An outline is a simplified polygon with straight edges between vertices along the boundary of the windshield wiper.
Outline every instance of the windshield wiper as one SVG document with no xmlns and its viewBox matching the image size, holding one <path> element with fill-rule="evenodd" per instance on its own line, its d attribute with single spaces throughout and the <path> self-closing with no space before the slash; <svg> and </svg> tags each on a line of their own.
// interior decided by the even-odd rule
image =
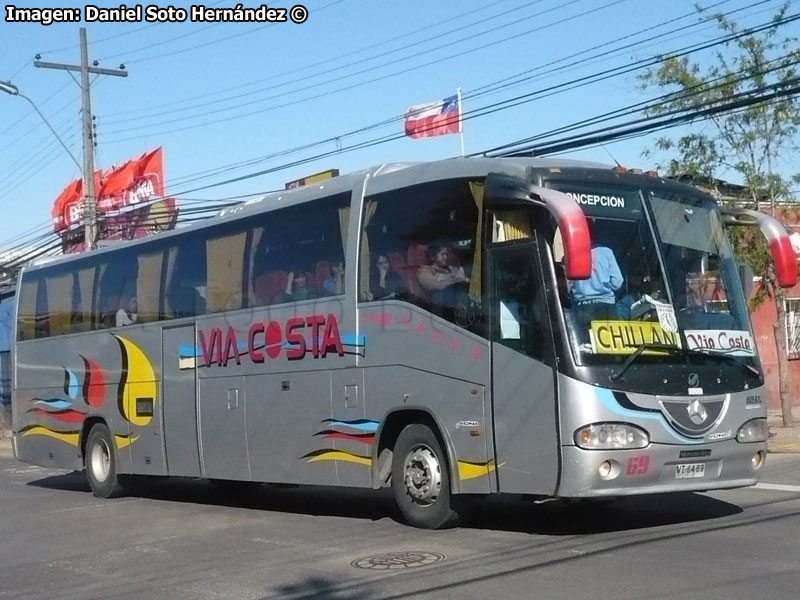
<svg viewBox="0 0 800 600">
<path fill-rule="evenodd" d="M 689 349 L 671 345 L 652 343 L 644 343 L 639 345 L 633 353 L 628 357 L 619 370 L 611 374 L 608 378 L 613 382 L 620 380 L 624 374 L 638 357 L 646 350 L 658 350 L 676 354 L 695 356 L 712 357 L 724 359 L 742 367 L 750 373 L 757 377 L 761 375 L 759 371 L 751 365 L 737 361 L 734 356 L 723 353 L 705 351 L 697 349 Z"/>
<path fill-rule="evenodd" d="M 641 343 L 635 350 L 626 360 L 618 371 L 612 373 L 609 377 L 610 381 L 615 382 L 619 380 L 638 357 L 646 350 L 660 350 L 675 353 L 682 353 L 682 348 L 675 346 L 665 344 L 651 343 Z"/>
</svg>

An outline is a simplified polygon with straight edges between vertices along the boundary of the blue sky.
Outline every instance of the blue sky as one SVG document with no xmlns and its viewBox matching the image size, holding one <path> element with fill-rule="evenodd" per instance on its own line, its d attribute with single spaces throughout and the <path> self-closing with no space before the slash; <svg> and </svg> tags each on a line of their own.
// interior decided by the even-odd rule
<svg viewBox="0 0 800 600">
<path fill-rule="evenodd" d="M 336 140 L 290 155 L 266 160 L 200 180 L 191 180 L 222 167 L 328 139 L 401 115 L 410 105 L 442 99 L 462 87 L 465 111 L 718 36 L 715 26 L 708 23 L 671 36 L 655 37 L 695 21 L 694 16 L 668 23 L 693 11 L 693 2 L 682 0 L 459 0 L 386 2 L 377 0 L 306 0 L 310 18 L 304 23 L 88 23 L 89 57 L 108 69 L 126 64 L 128 78 L 100 77 L 93 84 L 93 109 L 97 122 L 96 166 L 106 168 L 161 145 L 166 151 L 168 192 L 179 197 L 215 199 L 282 188 L 286 181 L 332 167 L 347 172 L 388 161 L 431 160 L 453 156 L 461 152 L 458 136 L 418 140 L 401 139 L 362 150 L 344 153 L 233 184 L 191 192 L 197 187 L 337 149 Z M 29 230 L 47 231 L 53 199 L 80 171 L 24 99 L 0 94 L 0 204 L 9 216 L 0 235 L 0 250 L 14 237 Z M 66 72 L 33 68 L 31 63 L 38 52 L 45 61 L 79 63 L 79 23 L 47 25 L 0 22 L 0 80 L 10 80 L 41 109 L 80 161 L 79 89 Z M 628 74 L 465 122 L 464 128 L 467 153 L 483 150 L 621 107 L 657 94 L 639 91 L 635 74 Z M 605 51 L 634 41 L 642 44 L 598 61 L 589 61 L 477 98 L 473 94 L 482 87 L 526 71 L 541 72 L 566 63 L 542 66 L 602 44 Z M 647 137 L 575 152 L 569 156 L 609 163 L 608 150 L 625 166 L 650 167 L 641 156 Z M 735 11 L 741 25 L 762 24 L 782 2 L 716 1 L 718 11 Z M 396 122 L 338 141 L 343 146 L 402 131 L 402 122 Z M 17 6 L 84 8 L 85 4 L 19 2 Z M 234 0 L 212 1 L 207 6 L 234 7 Z M 645 28 L 648 32 L 621 39 Z M 98 3 L 114 8 L 120 3 Z"/>
</svg>

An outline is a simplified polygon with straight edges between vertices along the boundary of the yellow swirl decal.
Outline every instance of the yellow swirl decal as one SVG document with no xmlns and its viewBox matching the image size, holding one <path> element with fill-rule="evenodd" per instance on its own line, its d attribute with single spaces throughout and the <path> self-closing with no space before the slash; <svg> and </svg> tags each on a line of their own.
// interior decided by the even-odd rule
<svg viewBox="0 0 800 600">
<path fill-rule="evenodd" d="M 118 335 L 114 335 L 120 345 L 122 356 L 122 368 L 118 393 L 118 402 L 120 412 L 125 419 L 137 426 L 146 426 L 151 422 L 157 398 L 157 385 L 154 370 L 152 364 L 146 355 L 138 346 L 128 339 Z"/>
<path fill-rule="evenodd" d="M 462 481 L 487 476 L 496 469 L 494 461 L 489 461 L 485 463 L 477 463 L 465 461 L 458 461 L 459 479 Z"/>
</svg>

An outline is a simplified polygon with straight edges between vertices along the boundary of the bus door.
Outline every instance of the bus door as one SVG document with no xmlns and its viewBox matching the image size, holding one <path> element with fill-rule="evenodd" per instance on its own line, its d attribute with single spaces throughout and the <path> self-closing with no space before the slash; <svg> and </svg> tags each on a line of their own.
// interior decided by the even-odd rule
<svg viewBox="0 0 800 600">
<path fill-rule="evenodd" d="M 197 477 L 201 475 L 198 443 L 197 424 L 195 326 L 192 324 L 175 327 L 163 327 L 162 332 L 162 400 L 167 467 L 169 475 Z"/>
<path fill-rule="evenodd" d="M 556 487 L 559 468 L 559 451 L 554 364 L 554 352 L 535 237 L 526 237 L 518 240 L 492 244 L 488 252 L 491 303 L 492 391 L 494 434 L 499 492 L 506 493 L 554 494 Z"/>
</svg>

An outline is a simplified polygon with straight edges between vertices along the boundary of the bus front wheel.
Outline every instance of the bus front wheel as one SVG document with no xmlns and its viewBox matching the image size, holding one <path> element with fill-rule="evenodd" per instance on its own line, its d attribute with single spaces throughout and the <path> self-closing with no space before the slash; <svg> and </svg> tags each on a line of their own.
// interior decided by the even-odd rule
<svg viewBox="0 0 800 600">
<path fill-rule="evenodd" d="M 92 427 L 87 439 L 84 462 L 91 490 L 96 497 L 103 498 L 112 498 L 124 494 L 124 489 L 121 477 L 117 473 L 117 460 L 113 437 L 105 424 L 99 423 Z"/>
<path fill-rule="evenodd" d="M 443 528 L 455 524 L 459 514 L 451 506 L 450 482 L 446 456 L 438 439 L 430 428 L 421 424 L 412 424 L 405 427 L 399 435 L 394 448 L 392 460 L 392 490 L 397 505 L 405 520 L 412 526 L 429 529 Z"/>
</svg>

